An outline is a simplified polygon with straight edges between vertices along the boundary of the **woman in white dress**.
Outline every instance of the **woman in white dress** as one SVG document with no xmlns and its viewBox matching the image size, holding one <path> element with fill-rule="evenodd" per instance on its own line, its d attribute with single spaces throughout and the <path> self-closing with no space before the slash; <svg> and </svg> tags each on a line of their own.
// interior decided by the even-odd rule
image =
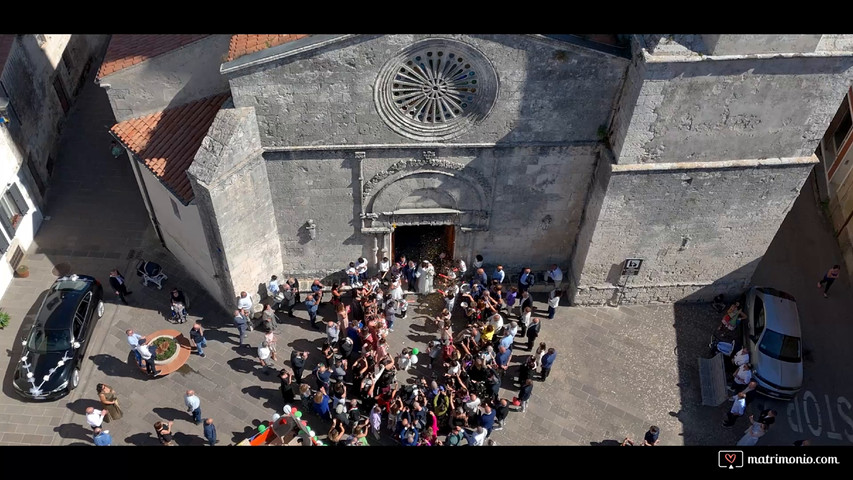
<svg viewBox="0 0 853 480">
<path fill-rule="evenodd" d="M 417 288 L 419 294 L 429 294 L 434 291 L 433 284 L 435 273 L 434 267 L 427 261 L 423 261 L 419 267 L 417 273 L 418 273 Z"/>
<path fill-rule="evenodd" d="M 744 436 L 737 442 L 737 446 L 753 446 L 757 444 L 759 438 L 761 438 L 766 432 L 766 425 L 763 423 L 754 421 L 753 417 L 751 415 L 749 418 L 751 425 L 745 432 Z"/>
</svg>

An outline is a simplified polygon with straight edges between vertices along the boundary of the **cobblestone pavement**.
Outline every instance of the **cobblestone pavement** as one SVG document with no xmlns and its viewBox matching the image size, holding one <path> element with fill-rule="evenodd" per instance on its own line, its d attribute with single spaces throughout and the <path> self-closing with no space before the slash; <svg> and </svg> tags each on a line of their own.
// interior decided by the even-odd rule
<svg viewBox="0 0 853 480">
<path fill-rule="evenodd" d="M 98 406 L 95 384 L 110 383 L 118 393 L 125 417 L 108 425 L 115 444 L 157 445 L 152 426 L 157 419 L 174 420 L 177 444 L 202 444 L 202 428 L 193 424 L 183 404 L 183 393 L 191 388 L 201 397 L 202 416 L 214 418 L 222 445 L 239 442 L 283 406 L 276 376 L 262 374 L 254 348 L 239 348 L 229 312 L 222 311 L 159 244 L 152 230 L 126 158 L 115 160 L 108 154 L 109 139 L 105 126 L 113 124 L 105 93 L 91 82 L 85 87 L 66 127 L 47 214 L 52 218 L 45 223 L 25 259 L 32 273 L 28 279 L 15 279 L 0 303 L 12 316 L 12 324 L 0 333 L 0 343 L 8 354 L 2 366 L 4 396 L 0 397 L 0 444 L 91 444 L 91 435 L 82 414 L 87 406 Z M 660 426 L 662 445 L 733 444 L 737 434 L 718 426 L 725 407 L 700 407 L 697 358 L 706 353 L 708 336 L 720 318 L 708 305 L 673 305 L 609 307 L 559 307 L 555 320 L 544 319 L 540 340 L 558 349 L 557 361 L 548 382 L 536 382 L 527 413 L 512 413 L 507 428 L 491 435 L 499 445 L 611 445 L 629 436 L 639 439 L 651 423 Z M 20 355 L 19 339 L 27 332 L 46 290 L 54 278 L 50 270 L 59 262 L 69 262 L 77 273 L 94 275 L 107 285 L 108 271 L 116 265 L 126 273 L 133 291 L 129 306 L 116 304 L 111 291 L 105 292 L 106 313 L 99 323 L 88 347 L 79 388 L 61 400 L 48 403 L 24 402 L 11 391 L 11 377 Z M 191 356 L 186 365 L 167 377 L 150 379 L 135 367 L 123 332 L 129 327 L 143 334 L 168 327 L 168 288 L 178 285 L 190 298 L 190 321 L 201 319 L 207 331 L 206 357 Z M 311 351 L 309 368 L 317 364 L 324 336 L 307 325 L 307 313 L 299 306 L 296 319 L 283 319 L 278 345 L 280 359 L 288 359 L 292 348 Z M 435 312 L 416 304 L 388 338 L 393 352 L 409 345 L 423 349 L 436 332 L 425 320 Z M 140 285 L 133 273 L 139 255 L 162 264 L 169 278 L 162 291 Z M 509 377 L 517 375 L 518 366 L 529 352 L 517 347 Z M 329 428 L 308 413 L 305 417 L 320 434 Z M 517 392 L 507 378 L 502 396 L 512 398 Z M 424 354 L 413 375 L 428 375 Z M 259 344 L 263 334 L 257 331 L 248 334 L 251 345 Z M 322 306 L 320 316 L 335 318 L 330 305 Z M 846 280 L 836 285 L 836 295 L 850 290 Z M 546 310 L 542 297 L 536 300 L 541 313 Z M 191 322 L 176 328 L 188 332 Z M 387 437 L 378 443 L 392 443 Z"/>
</svg>

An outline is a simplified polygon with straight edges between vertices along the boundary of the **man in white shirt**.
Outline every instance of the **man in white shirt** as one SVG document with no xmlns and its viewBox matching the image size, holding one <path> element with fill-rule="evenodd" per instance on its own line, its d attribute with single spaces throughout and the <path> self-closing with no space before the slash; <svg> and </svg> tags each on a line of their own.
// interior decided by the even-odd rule
<svg viewBox="0 0 853 480">
<path fill-rule="evenodd" d="M 141 342 L 136 348 L 136 352 L 140 354 L 141 357 L 145 362 L 147 372 L 152 376 L 157 375 L 162 372 L 160 370 L 156 370 L 155 359 L 148 345 Z"/>
<path fill-rule="evenodd" d="M 555 264 L 553 264 L 550 269 L 547 276 L 547 283 L 553 283 L 557 286 L 559 286 L 563 278 L 563 274 L 560 268 Z"/>
<path fill-rule="evenodd" d="M 735 366 L 740 366 L 749 363 L 750 358 L 748 349 L 745 347 L 736 353 L 732 360 Z"/>
<path fill-rule="evenodd" d="M 100 427 L 107 412 L 106 410 L 97 410 L 92 407 L 88 407 L 85 414 L 86 420 L 89 426 L 93 429 Z"/>
<path fill-rule="evenodd" d="M 135 348 L 141 343 L 145 343 L 146 339 L 140 335 L 136 333 L 131 329 L 126 330 L 127 340 L 132 349 L 133 352 L 139 366 L 141 369 L 143 366 L 143 360 L 140 354 Z"/>
<path fill-rule="evenodd" d="M 364 258 L 359 258 L 356 265 L 356 269 L 359 277 L 359 281 L 363 283 L 367 280 L 367 276 L 368 264 L 367 260 Z"/>
<path fill-rule="evenodd" d="M 752 374 L 751 371 L 751 366 L 749 363 L 742 364 L 734 374 L 732 390 L 741 388 L 746 386 L 750 383 Z"/>
<path fill-rule="evenodd" d="M 265 374 L 270 374 L 273 367 L 273 363 L 271 359 L 271 350 L 267 341 L 263 341 L 261 345 L 258 348 L 258 358 L 261 364 L 263 365 Z"/>
<path fill-rule="evenodd" d="M 390 261 L 387 257 L 383 257 L 379 265 L 379 271 L 381 279 L 385 280 L 391 266 Z"/>
<path fill-rule="evenodd" d="M 468 445 L 473 446 L 483 446 L 487 435 L 487 431 L 481 426 L 479 426 L 470 434 L 466 435 L 466 440 L 468 441 Z"/>
<path fill-rule="evenodd" d="M 197 426 L 201 421 L 200 399 L 193 390 L 187 390 L 185 397 L 185 403 L 187 410 L 192 416 L 194 422 Z"/>
<path fill-rule="evenodd" d="M 731 398 L 733 404 L 730 410 L 727 414 L 727 418 L 723 421 L 722 425 L 725 427 L 730 427 L 734 425 L 739 417 L 743 416 L 746 406 L 746 393 L 741 392 Z"/>
<path fill-rule="evenodd" d="M 497 313 L 489 317 L 488 324 L 493 326 L 496 333 L 500 331 L 504 324 L 503 317 L 498 313 Z"/>
<path fill-rule="evenodd" d="M 548 306 L 548 318 L 553 319 L 555 315 L 556 308 L 559 304 L 562 293 L 559 289 L 551 291 L 549 295 Z"/>
<path fill-rule="evenodd" d="M 240 295 L 240 297 L 238 300 L 238 307 L 245 318 L 248 326 L 248 330 L 252 332 L 253 328 L 251 321 L 252 316 L 253 304 L 252 298 L 248 296 L 247 292 L 243 291 Z"/>
<path fill-rule="evenodd" d="M 276 275 L 272 275 L 271 278 L 270 282 L 268 284 L 268 289 L 272 296 L 276 296 L 274 295 L 279 292 L 279 283 L 278 278 Z"/>
<path fill-rule="evenodd" d="M 478 412 L 481 401 L 476 394 L 472 393 L 470 395 L 470 400 L 464 404 L 464 408 L 469 415 L 473 415 Z"/>
</svg>

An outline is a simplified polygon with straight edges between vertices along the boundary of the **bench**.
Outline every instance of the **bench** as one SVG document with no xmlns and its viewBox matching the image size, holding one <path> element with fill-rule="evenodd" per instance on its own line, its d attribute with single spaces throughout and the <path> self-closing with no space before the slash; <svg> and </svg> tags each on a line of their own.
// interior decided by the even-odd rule
<svg viewBox="0 0 853 480">
<path fill-rule="evenodd" d="M 718 406 L 724 402 L 729 398 L 727 391 L 726 376 L 724 364 L 724 359 L 722 353 L 718 353 L 711 358 L 699 358 L 699 367 L 702 401 L 702 405 L 711 406 Z"/>
</svg>

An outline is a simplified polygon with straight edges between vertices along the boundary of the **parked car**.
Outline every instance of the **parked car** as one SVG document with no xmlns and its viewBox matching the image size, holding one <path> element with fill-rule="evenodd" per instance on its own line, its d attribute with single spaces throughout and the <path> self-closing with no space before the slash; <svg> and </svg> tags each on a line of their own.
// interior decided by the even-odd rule
<svg viewBox="0 0 853 480">
<path fill-rule="evenodd" d="M 744 343 L 748 348 L 753 369 L 752 377 L 758 384 L 757 391 L 769 397 L 787 400 L 792 399 L 802 387 L 803 376 L 802 345 L 800 322 L 795 298 L 789 294 L 769 287 L 753 287 L 748 292 L 746 302 L 747 322 L 743 329 Z"/>
<path fill-rule="evenodd" d="M 28 335 L 22 339 L 23 352 L 13 377 L 13 388 L 22 397 L 38 400 L 51 400 L 60 398 L 78 386 L 80 378 L 80 365 L 96 322 L 104 314 L 103 288 L 98 280 L 90 276 L 80 275 L 70 275 L 56 280 L 49 290 L 39 310 L 33 326 Z"/>
</svg>

